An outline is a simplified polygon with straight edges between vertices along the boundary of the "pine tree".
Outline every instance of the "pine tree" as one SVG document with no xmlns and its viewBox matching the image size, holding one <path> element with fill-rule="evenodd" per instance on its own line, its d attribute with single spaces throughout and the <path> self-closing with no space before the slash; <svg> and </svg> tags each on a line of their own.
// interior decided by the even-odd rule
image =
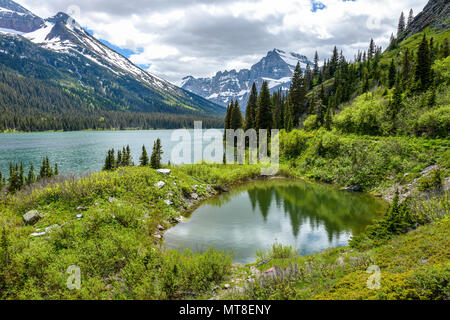
<svg viewBox="0 0 450 320">
<path fill-rule="evenodd" d="M 339 58 L 337 47 L 335 46 L 333 50 L 332 58 L 331 59 L 329 65 L 329 73 L 330 77 L 332 77 L 334 76 L 337 69 L 338 68 Z"/>
<path fill-rule="evenodd" d="M 398 46 L 397 40 L 394 36 L 394 34 L 391 34 L 389 48 L 388 46 L 388 50 L 393 50 L 397 48 Z"/>
<path fill-rule="evenodd" d="M 319 58 L 318 53 L 316 50 L 314 57 L 314 64 L 313 73 L 314 77 L 317 77 L 319 74 L 320 69 L 319 68 Z"/>
<path fill-rule="evenodd" d="M 256 128 L 256 113 L 257 109 L 258 95 L 257 88 L 255 83 L 253 83 L 248 102 L 245 117 L 245 130 Z"/>
<path fill-rule="evenodd" d="M 393 99 L 390 102 L 388 106 L 387 114 L 391 122 L 391 126 L 390 133 L 395 133 L 396 122 L 397 116 L 403 105 L 402 100 L 402 91 L 399 78 L 397 78 L 396 81 L 393 95 Z"/>
<path fill-rule="evenodd" d="M 405 17 L 403 12 L 402 12 L 399 20 L 397 34 L 397 38 L 400 38 L 404 32 L 406 27 Z"/>
<path fill-rule="evenodd" d="M 369 61 L 372 60 L 375 54 L 376 48 L 375 49 L 375 44 L 373 39 L 371 39 L 368 52 L 367 54 L 367 58 Z"/>
<path fill-rule="evenodd" d="M 288 132 L 292 131 L 293 127 L 294 127 L 293 122 L 293 117 L 294 119 L 293 113 L 292 106 L 290 103 L 286 103 L 286 109 L 284 117 L 284 129 Z"/>
<path fill-rule="evenodd" d="M 414 13 L 412 8 L 409 13 L 407 24 L 408 29 L 409 28 L 414 20 Z"/>
<path fill-rule="evenodd" d="M 48 157 L 45 157 L 42 162 L 42 164 L 40 168 L 40 172 L 38 178 L 38 180 L 48 178 L 52 178 L 54 175 L 53 169 L 51 167 Z"/>
<path fill-rule="evenodd" d="M 110 171 L 115 169 L 116 168 L 115 151 L 114 149 L 110 149 L 112 150 L 108 150 L 108 152 L 103 168 L 104 171 Z"/>
<path fill-rule="evenodd" d="M 14 193 L 20 189 L 21 187 L 20 179 L 19 174 L 19 168 L 17 164 L 10 163 L 10 169 L 8 183 L 8 191 L 12 193 Z"/>
<path fill-rule="evenodd" d="M 232 107 L 231 116 L 231 129 L 235 130 L 242 129 L 243 127 L 243 119 L 242 114 L 238 101 L 235 101 L 235 102 Z"/>
<path fill-rule="evenodd" d="M 299 63 L 298 63 L 294 72 L 288 98 L 289 104 L 291 104 L 294 118 L 293 119 L 293 123 L 294 127 L 298 127 L 300 118 L 304 112 L 304 105 L 306 93 L 306 87 L 305 89 L 303 74 Z"/>
<path fill-rule="evenodd" d="M 29 185 L 33 184 L 36 180 L 36 179 L 34 171 L 34 166 L 31 162 L 28 174 L 26 180 L 26 184 Z"/>
<path fill-rule="evenodd" d="M 230 129 L 231 127 L 231 119 L 233 104 L 233 100 L 227 107 L 226 115 L 225 120 L 225 129 Z"/>
<path fill-rule="evenodd" d="M 395 66 L 394 59 L 392 59 L 390 64 L 388 76 L 388 87 L 391 88 L 395 85 L 396 78 L 397 74 L 397 71 Z"/>
<path fill-rule="evenodd" d="M 148 166 L 149 162 L 149 158 L 144 144 L 142 148 L 142 153 L 140 159 L 140 166 Z"/>
<path fill-rule="evenodd" d="M 430 83 L 430 77 L 431 67 L 429 55 L 430 55 L 429 49 L 429 45 L 427 40 L 426 35 L 424 35 L 422 41 L 419 46 L 417 53 L 417 57 L 415 73 L 415 80 L 418 85 L 418 89 L 425 91 L 429 87 Z"/>
<path fill-rule="evenodd" d="M 160 169 L 161 167 L 161 161 L 163 152 L 162 149 L 161 140 L 158 138 L 155 142 L 153 148 L 152 154 L 150 160 L 150 164 L 153 169 Z"/>
<path fill-rule="evenodd" d="M 411 70 L 410 57 L 409 50 L 407 47 L 403 56 L 402 67 L 402 75 L 403 87 L 406 87 L 407 82 L 410 80 L 410 74 Z"/>
<path fill-rule="evenodd" d="M 124 156 L 121 150 L 118 150 L 117 155 L 117 161 L 114 162 L 116 162 L 114 167 L 112 168 L 117 168 L 122 166 L 123 164 L 123 158 Z"/>
<path fill-rule="evenodd" d="M 272 109 L 270 93 L 268 83 L 264 81 L 258 98 L 257 117 L 257 130 L 263 129 L 267 129 L 270 135 L 270 130 L 272 129 L 273 121 Z"/>
<path fill-rule="evenodd" d="M 58 176 L 59 174 L 59 167 L 57 163 L 55 163 L 54 168 L 54 176 Z"/>
<path fill-rule="evenodd" d="M 25 185 L 25 181 L 24 170 L 23 164 L 21 161 L 19 168 L 19 175 L 18 179 L 19 187 L 18 189 L 20 189 Z"/>
<path fill-rule="evenodd" d="M 449 44 L 448 39 L 447 37 L 444 41 L 444 43 L 442 49 L 442 58 L 444 59 L 448 57 L 449 55 Z"/>
</svg>

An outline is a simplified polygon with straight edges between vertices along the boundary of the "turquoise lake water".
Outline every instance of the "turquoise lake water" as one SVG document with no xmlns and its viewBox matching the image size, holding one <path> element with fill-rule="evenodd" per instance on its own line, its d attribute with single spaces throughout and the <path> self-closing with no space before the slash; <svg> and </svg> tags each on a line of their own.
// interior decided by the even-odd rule
<svg viewBox="0 0 450 320">
<path fill-rule="evenodd" d="M 130 144 L 134 162 L 138 164 L 143 144 L 150 154 L 155 140 L 160 137 L 163 148 L 163 162 L 168 163 L 172 150 L 180 141 L 171 141 L 173 130 L 155 130 L 153 131 L 116 131 L 60 132 L 30 133 L 16 133 L 0 134 L 0 171 L 8 175 L 10 162 L 23 162 L 26 169 L 32 162 L 37 171 L 43 158 L 48 155 L 51 163 L 58 163 L 61 173 L 81 175 L 101 170 L 108 150 L 112 148 L 116 150 Z M 193 130 L 189 130 L 193 138 Z"/>
</svg>

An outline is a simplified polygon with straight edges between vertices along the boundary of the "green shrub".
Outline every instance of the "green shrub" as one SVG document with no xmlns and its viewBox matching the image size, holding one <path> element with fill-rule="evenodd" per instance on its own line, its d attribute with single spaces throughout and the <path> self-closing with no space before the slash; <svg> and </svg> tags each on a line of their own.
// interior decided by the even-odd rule
<svg viewBox="0 0 450 320">
<path fill-rule="evenodd" d="M 417 121 L 415 126 L 415 130 L 418 135 L 422 135 L 424 134 L 431 137 L 440 137 L 445 138 L 449 136 L 450 132 L 450 105 L 446 105 L 434 110 L 428 111 L 422 114 Z"/>
<path fill-rule="evenodd" d="M 442 173 L 441 169 L 436 169 L 431 171 L 430 175 L 425 176 L 419 180 L 418 189 L 423 192 L 426 191 L 435 190 L 439 190 L 441 189 L 443 184 Z"/>
<path fill-rule="evenodd" d="M 305 132 L 306 131 L 312 131 L 318 128 L 319 126 L 318 120 L 318 116 L 316 115 L 310 115 L 304 122 L 303 124 Z"/>
<path fill-rule="evenodd" d="M 450 297 L 450 265 L 442 265 L 438 266 L 432 266 L 425 269 L 416 271 L 412 276 L 411 279 L 417 289 L 426 299 L 433 300 L 448 300 Z"/>
</svg>

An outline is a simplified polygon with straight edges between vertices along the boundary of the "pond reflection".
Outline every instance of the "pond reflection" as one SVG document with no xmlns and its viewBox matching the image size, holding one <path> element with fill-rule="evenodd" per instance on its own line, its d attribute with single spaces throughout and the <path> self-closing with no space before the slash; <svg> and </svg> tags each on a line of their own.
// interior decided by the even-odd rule
<svg viewBox="0 0 450 320">
<path fill-rule="evenodd" d="M 188 248 L 194 251 L 202 251 L 212 246 L 220 250 L 232 251 L 236 262 L 247 263 L 255 260 L 257 250 L 265 250 L 276 241 L 296 247 L 303 256 L 332 247 L 345 246 L 353 234 L 359 233 L 386 209 L 384 203 L 370 196 L 343 192 L 328 186 L 300 181 L 275 179 L 264 181 L 257 181 L 241 187 L 208 201 L 193 213 L 188 221 L 169 230 L 165 235 L 165 246 L 181 249 Z"/>
</svg>

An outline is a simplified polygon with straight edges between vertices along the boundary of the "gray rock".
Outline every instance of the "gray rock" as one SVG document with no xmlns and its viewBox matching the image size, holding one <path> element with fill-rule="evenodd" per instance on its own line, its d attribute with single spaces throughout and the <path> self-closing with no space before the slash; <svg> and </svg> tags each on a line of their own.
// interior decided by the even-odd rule
<svg viewBox="0 0 450 320">
<path fill-rule="evenodd" d="M 86 207 L 80 206 L 79 207 L 78 206 L 76 210 L 79 211 L 85 211 L 88 209 Z"/>
<path fill-rule="evenodd" d="M 354 192 L 361 192 L 363 191 L 361 186 L 359 185 L 352 185 L 350 186 L 342 189 L 345 191 Z"/>
<path fill-rule="evenodd" d="M 43 216 L 37 211 L 36 210 L 32 210 L 23 215 L 23 219 L 25 223 L 29 225 L 33 225 L 39 221 Z"/>
<path fill-rule="evenodd" d="M 45 229 L 45 233 L 48 233 L 55 229 L 57 229 L 62 228 L 57 224 L 50 226 L 46 228 Z"/>
<path fill-rule="evenodd" d="M 76 217 L 78 219 L 80 219 L 84 216 L 82 214 L 78 214 Z"/>
<path fill-rule="evenodd" d="M 164 200 L 164 203 L 167 205 L 173 205 L 173 202 L 170 200 Z"/>
<path fill-rule="evenodd" d="M 156 172 L 164 175 L 170 175 L 171 173 L 171 169 L 159 169 L 157 170 L 156 171 Z"/>
<path fill-rule="evenodd" d="M 199 197 L 197 193 L 192 193 L 191 196 L 192 199 L 197 200 L 199 199 Z"/>
<path fill-rule="evenodd" d="M 229 284 L 225 284 L 224 287 L 226 289 L 230 289 L 231 287 L 231 285 Z"/>
<path fill-rule="evenodd" d="M 158 225 L 157 228 L 159 231 L 164 231 L 165 229 L 162 225 Z"/>
<path fill-rule="evenodd" d="M 154 188 L 161 189 L 165 186 L 165 182 L 161 181 L 157 182 L 154 186 L 156 187 Z"/>
</svg>

